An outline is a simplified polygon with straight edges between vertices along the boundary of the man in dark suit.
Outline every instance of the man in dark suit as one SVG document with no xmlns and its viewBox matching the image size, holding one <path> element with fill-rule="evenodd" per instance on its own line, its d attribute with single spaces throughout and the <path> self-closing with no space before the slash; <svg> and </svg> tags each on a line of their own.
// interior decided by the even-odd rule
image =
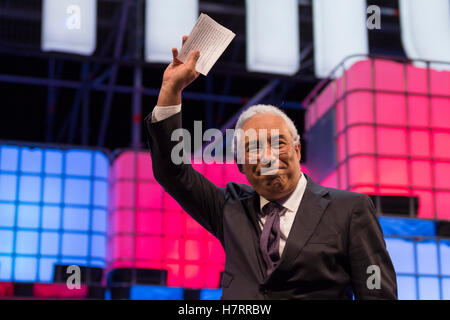
<svg viewBox="0 0 450 320">
<path fill-rule="evenodd" d="M 300 143 L 297 131 L 291 120 L 276 107 L 261 105 L 253 107 L 242 114 L 236 126 L 244 132 L 253 129 L 260 138 L 260 132 L 276 132 L 276 136 L 268 134 L 263 148 L 249 136 L 236 136 L 236 146 L 243 146 L 243 161 L 239 168 L 246 176 L 251 186 L 230 182 L 224 189 L 216 186 L 186 163 L 175 164 L 171 157 L 173 148 L 179 142 L 171 141 L 171 135 L 174 130 L 181 128 L 181 91 L 199 76 L 195 68 L 200 52 L 192 51 L 187 62 L 183 63 L 176 58 L 178 53 L 174 47 L 172 62 L 165 71 L 157 105 L 151 114 L 145 118 L 145 122 L 155 178 L 172 197 L 198 222 L 221 241 L 226 254 L 226 262 L 222 282 L 223 294 L 221 299 L 351 299 L 353 295 L 357 299 L 397 299 L 396 276 L 372 202 L 366 195 L 324 187 L 317 184 L 300 169 Z"/>
</svg>

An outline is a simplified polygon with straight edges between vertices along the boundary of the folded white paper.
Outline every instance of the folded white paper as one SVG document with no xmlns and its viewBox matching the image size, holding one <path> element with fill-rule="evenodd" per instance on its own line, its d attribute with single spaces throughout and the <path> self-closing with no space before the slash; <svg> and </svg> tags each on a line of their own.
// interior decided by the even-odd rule
<svg viewBox="0 0 450 320">
<path fill-rule="evenodd" d="M 181 61 L 185 63 L 187 60 L 191 51 L 198 50 L 200 51 L 200 56 L 195 69 L 200 73 L 206 76 L 212 67 L 223 53 L 235 36 L 233 32 L 219 24 L 207 15 L 202 13 L 198 19 L 189 36 L 188 39 L 182 47 L 177 57 Z"/>
</svg>

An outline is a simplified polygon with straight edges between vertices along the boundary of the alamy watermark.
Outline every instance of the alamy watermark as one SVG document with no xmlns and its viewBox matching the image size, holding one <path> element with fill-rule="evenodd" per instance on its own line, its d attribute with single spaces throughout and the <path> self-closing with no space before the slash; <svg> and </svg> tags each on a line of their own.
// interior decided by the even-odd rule
<svg viewBox="0 0 450 320">
<path fill-rule="evenodd" d="M 202 133 L 202 121 L 194 121 L 194 133 L 193 138 L 187 129 L 179 128 L 173 131 L 171 137 L 171 141 L 179 142 L 171 149 L 171 161 L 176 165 L 193 163 L 197 164 L 202 163 L 233 164 L 231 163 L 244 164 L 261 164 L 261 175 L 269 175 L 274 173 L 279 167 L 279 163 L 280 155 L 287 153 L 289 148 L 293 148 L 294 144 L 288 144 L 283 141 L 280 144 L 280 134 L 278 129 L 249 129 L 245 130 L 241 129 L 227 129 L 225 133 L 225 141 L 232 141 L 232 143 L 223 147 L 224 137 L 222 133 L 219 129 L 211 128 Z M 201 154 L 198 153 L 193 155 L 191 148 L 192 144 L 194 150 L 202 150 Z M 209 142 L 203 150 L 202 145 Z"/>
<path fill-rule="evenodd" d="M 80 30 L 81 28 L 81 9 L 79 5 L 76 5 L 72 4 L 67 7 L 66 12 L 68 16 L 66 20 L 66 26 L 68 30 Z"/>
<path fill-rule="evenodd" d="M 67 267 L 66 272 L 66 273 L 71 275 L 67 278 L 66 283 L 67 288 L 71 290 L 76 289 L 81 289 L 81 270 L 79 266 L 77 265 L 71 265 Z"/>
<path fill-rule="evenodd" d="M 381 274 L 380 267 L 377 265 L 371 265 L 367 267 L 366 272 L 368 274 L 370 274 L 366 282 L 367 287 L 369 290 L 380 289 L 381 289 Z"/>
<path fill-rule="evenodd" d="M 366 25 L 369 30 L 377 29 L 381 29 L 381 10 L 379 6 L 375 5 L 371 5 L 367 7 L 366 13 L 371 15 L 367 18 L 366 23 Z"/>
</svg>

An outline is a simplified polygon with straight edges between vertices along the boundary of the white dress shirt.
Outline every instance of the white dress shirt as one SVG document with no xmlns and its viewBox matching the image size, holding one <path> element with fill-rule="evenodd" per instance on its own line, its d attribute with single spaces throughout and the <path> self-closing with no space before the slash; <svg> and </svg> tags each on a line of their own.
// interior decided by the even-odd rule
<svg viewBox="0 0 450 320">
<path fill-rule="evenodd" d="M 281 233 L 280 238 L 280 257 L 281 257 L 291 228 L 304 193 L 306 188 L 307 181 L 303 173 L 302 173 L 295 190 L 281 203 L 280 203 L 284 208 L 280 214 L 280 229 Z M 161 121 L 181 111 L 181 104 L 178 105 L 161 107 L 157 106 L 154 109 L 152 113 L 152 122 Z M 266 218 L 262 213 L 262 207 L 270 201 L 261 196 L 260 197 L 260 209 L 259 218 L 258 220 L 262 231 Z"/>
<path fill-rule="evenodd" d="M 304 174 L 302 173 L 300 178 L 295 189 L 286 199 L 278 203 L 284 207 L 280 214 L 280 229 L 281 233 L 280 238 L 280 244 L 279 253 L 281 257 L 291 228 L 299 207 L 304 193 L 306 188 L 307 182 Z M 262 230 L 266 220 L 266 216 L 262 214 L 262 208 L 270 201 L 261 196 L 260 197 L 260 212 L 258 221 L 261 229 Z"/>
<path fill-rule="evenodd" d="M 181 104 L 178 105 L 161 107 L 156 106 L 153 110 L 152 115 L 152 122 L 157 122 L 165 119 L 177 113 L 181 112 Z"/>
</svg>

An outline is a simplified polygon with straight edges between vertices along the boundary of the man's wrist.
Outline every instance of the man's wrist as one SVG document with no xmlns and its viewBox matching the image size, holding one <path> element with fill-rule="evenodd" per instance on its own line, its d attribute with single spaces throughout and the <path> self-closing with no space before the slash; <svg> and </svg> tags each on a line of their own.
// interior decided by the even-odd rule
<svg viewBox="0 0 450 320">
<path fill-rule="evenodd" d="M 171 85 L 167 84 L 163 84 L 161 87 L 159 94 L 158 99 L 157 105 L 160 107 L 171 106 L 181 104 L 181 95 L 182 91 L 178 89 L 176 89 Z"/>
</svg>

